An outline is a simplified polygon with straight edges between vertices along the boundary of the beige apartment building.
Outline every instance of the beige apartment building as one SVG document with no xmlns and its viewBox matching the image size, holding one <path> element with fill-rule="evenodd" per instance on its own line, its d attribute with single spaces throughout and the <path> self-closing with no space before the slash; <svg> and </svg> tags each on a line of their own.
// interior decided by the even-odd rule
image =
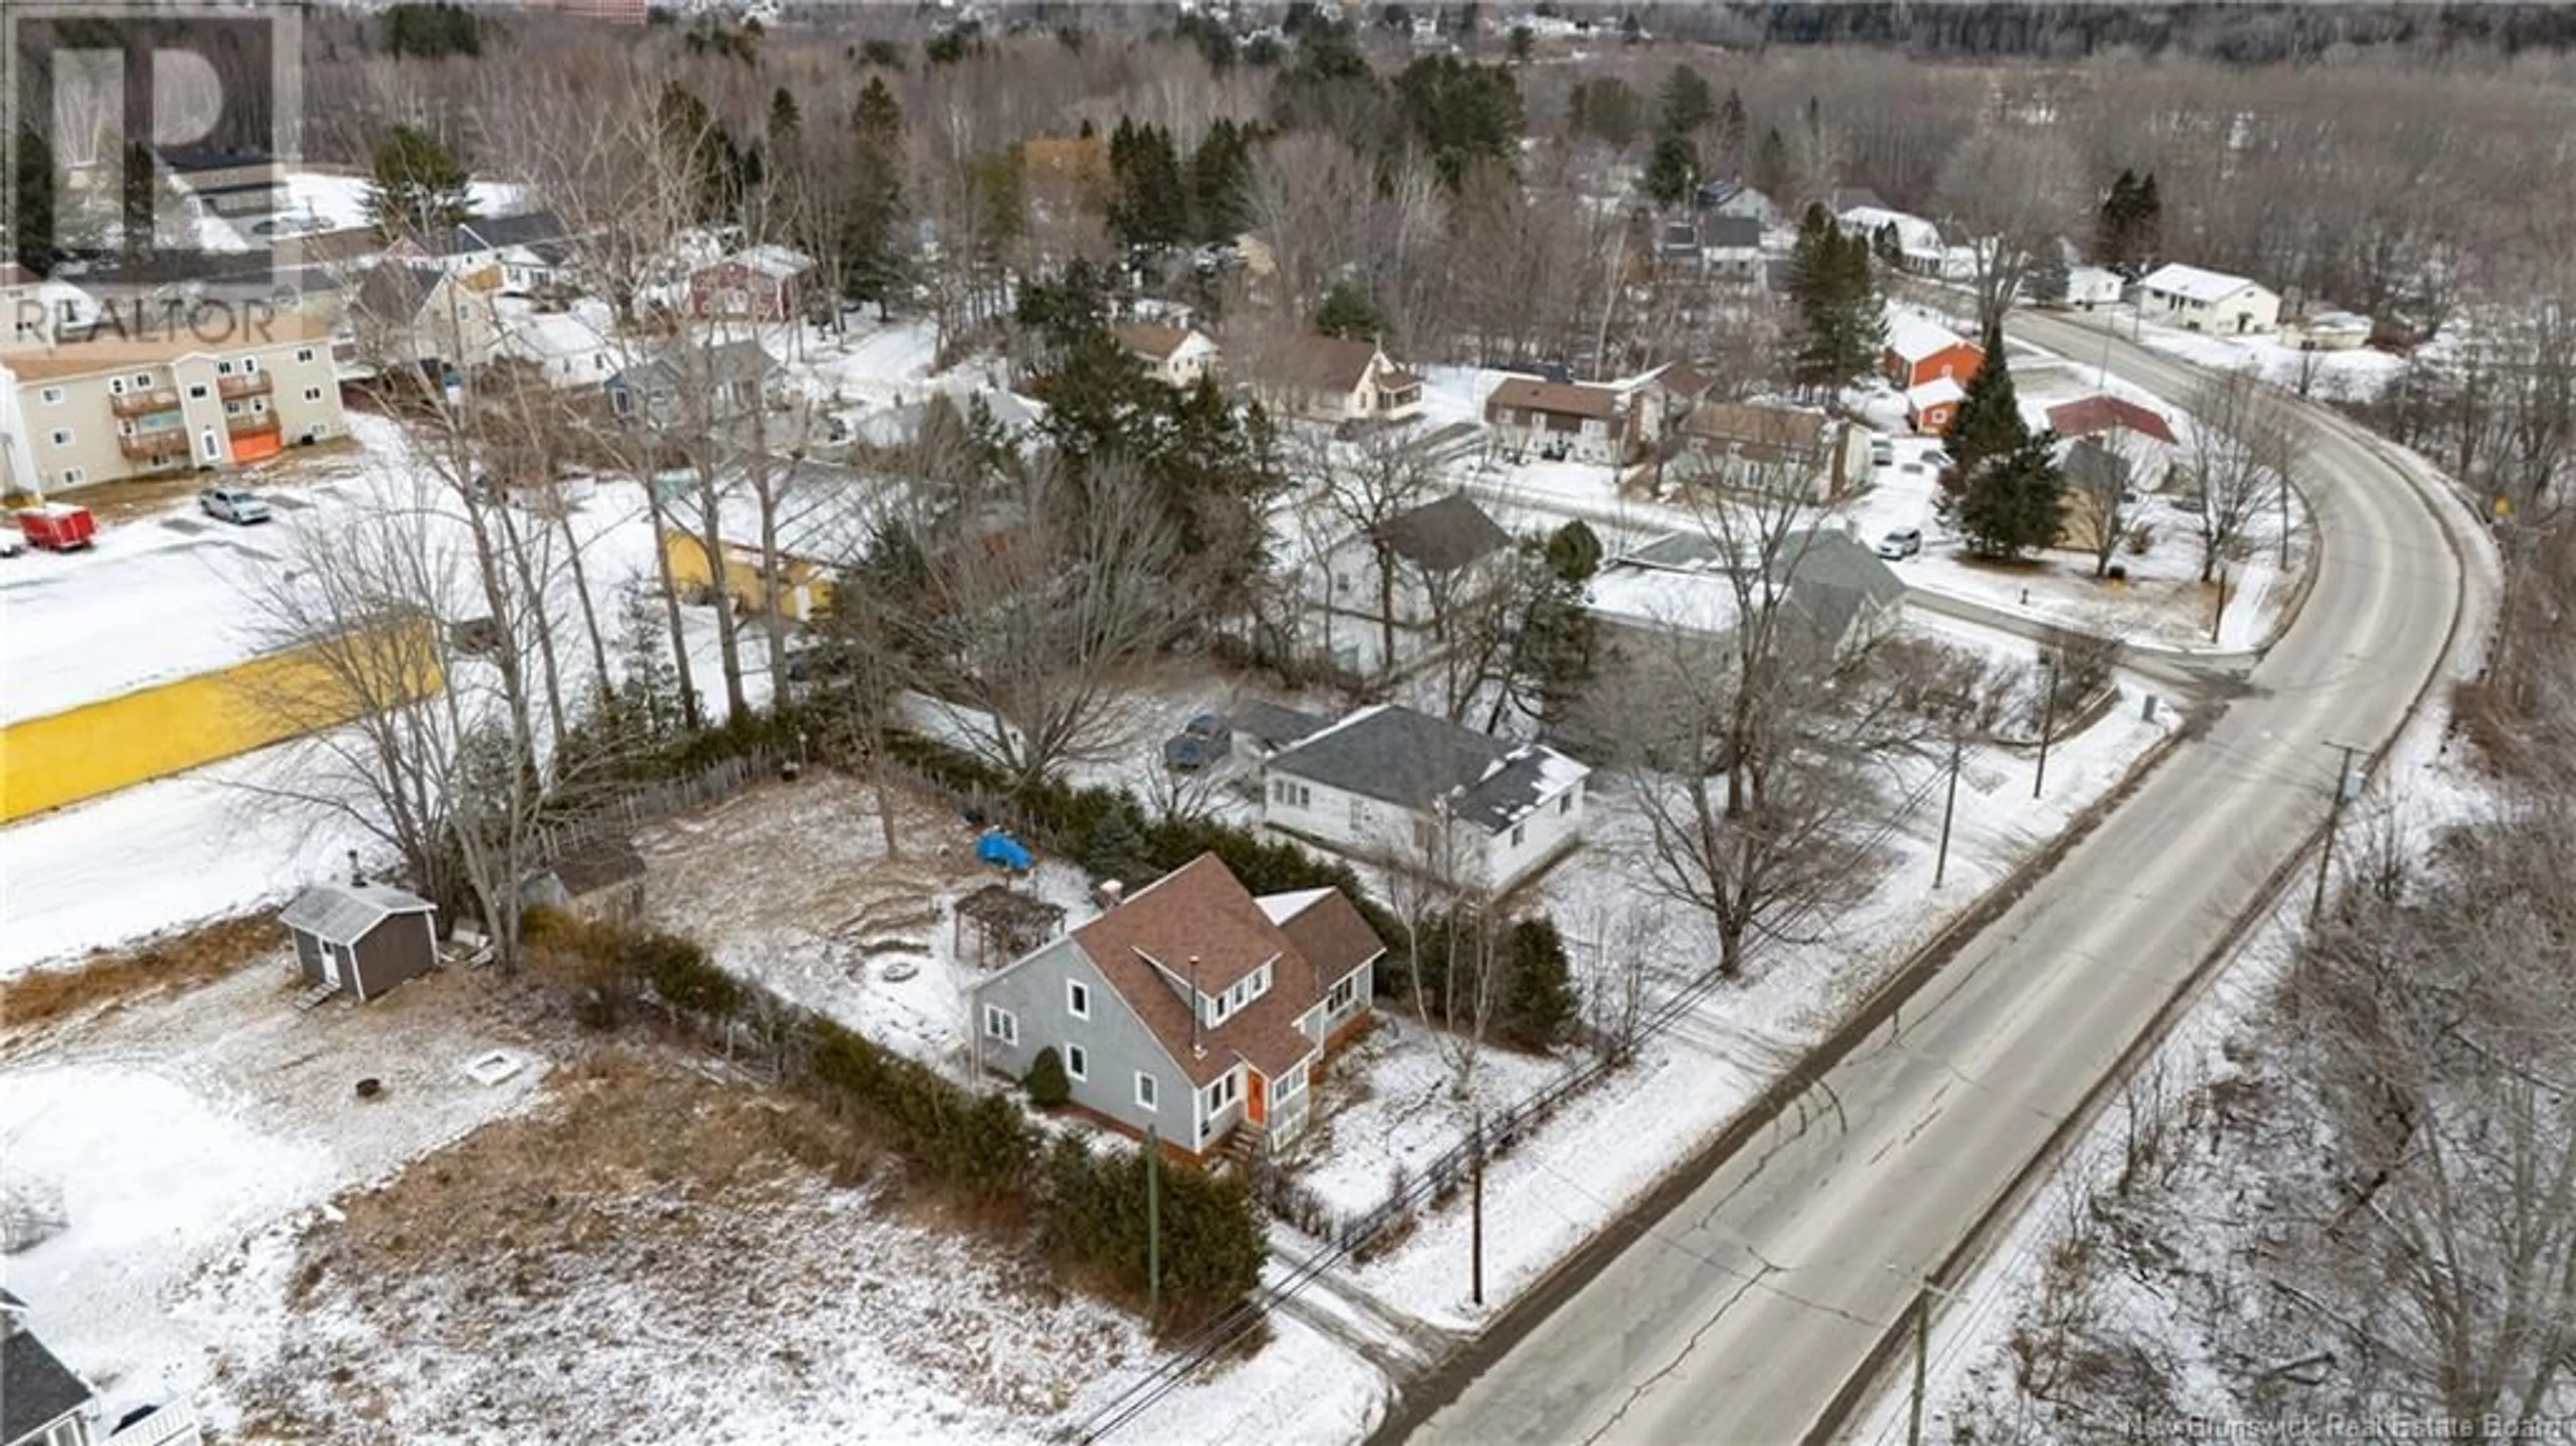
<svg viewBox="0 0 2576 1446">
<path fill-rule="evenodd" d="M 80 343 L 42 348 L 0 349 L 0 381 L 10 394 L 0 405 L 0 430 L 19 434 L 0 466 L 19 485 L 60 488 L 191 469 L 201 471 L 258 461 L 293 445 L 343 435 L 347 429 L 328 332 L 311 318 L 279 313 L 247 318 L 229 334 L 182 330 L 174 334 L 106 335 Z"/>
</svg>

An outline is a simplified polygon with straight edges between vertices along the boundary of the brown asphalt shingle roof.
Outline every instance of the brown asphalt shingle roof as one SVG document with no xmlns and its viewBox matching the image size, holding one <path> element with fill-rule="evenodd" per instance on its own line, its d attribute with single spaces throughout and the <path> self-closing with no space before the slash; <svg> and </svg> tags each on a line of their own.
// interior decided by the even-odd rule
<svg viewBox="0 0 2576 1446">
<path fill-rule="evenodd" d="M 1499 384 L 1490 395 L 1488 406 L 1605 420 L 1616 417 L 1618 395 L 1606 388 L 1577 383 L 1555 383 L 1534 378 L 1510 377 Z"/>
<path fill-rule="evenodd" d="M 1186 329 L 1151 323 L 1118 323 L 1111 328 L 1113 335 L 1128 350 L 1160 361 L 1169 359 L 1188 339 L 1191 333 Z"/>
<path fill-rule="evenodd" d="M 2063 438 L 2075 438 L 2123 427 L 2172 446 L 2177 441 L 2165 419 L 2153 410 L 2119 397 L 2096 395 L 2048 408 L 2047 417 L 2049 428 Z"/>
<path fill-rule="evenodd" d="M 1216 855 L 1207 852 L 1072 932 L 1074 943 L 1194 1082 L 1202 1088 L 1229 1070 L 1239 1056 L 1268 1077 L 1286 1071 L 1316 1047 L 1295 1024 L 1349 968 L 1322 980 L 1288 931 L 1272 922 L 1256 900 Z M 1196 958 L 1196 986 L 1203 994 L 1219 995 L 1266 963 L 1272 966 L 1271 988 L 1215 1028 L 1193 1029 L 1193 1011 L 1182 995 Z M 1317 915 L 1304 931 L 1339 961 L 1357 946 L 1346 922 L 1330 918 L 1319 901 L 1297 916 Z"/>
<path fill-rule="evenodd" d="M 1319 993 L 1386 951 L 1384 945 L 1353 904 L 1337 890 L 1328 890 L 1279 925 L 1316 976 Z"/>
</svg>

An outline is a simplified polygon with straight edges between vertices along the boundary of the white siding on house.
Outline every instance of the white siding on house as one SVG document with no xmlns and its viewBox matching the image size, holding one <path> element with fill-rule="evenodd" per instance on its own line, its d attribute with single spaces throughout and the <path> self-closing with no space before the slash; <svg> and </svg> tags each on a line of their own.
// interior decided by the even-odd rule
<svg viewBox="0 0 2576 1446">
<path fill-rule="evenodd" d="M 1302 836 L 1357 858 L 1421 863 L 1439 855 L 1440 822 L 1433 817 L 1316 782 L 1273 773 L 1264 791 L 1264 822 L 1274 828 Z M 1579 781 L 1561 795 L 1545 799 L 1516 826 L 1488 836 L 1480 826 L 1460 823 L 1450 826 L 1448 854 L 1455 875 L 1496 890 L 1509 888 L 1580 837 L 1588 804 Z"/>
</svg>

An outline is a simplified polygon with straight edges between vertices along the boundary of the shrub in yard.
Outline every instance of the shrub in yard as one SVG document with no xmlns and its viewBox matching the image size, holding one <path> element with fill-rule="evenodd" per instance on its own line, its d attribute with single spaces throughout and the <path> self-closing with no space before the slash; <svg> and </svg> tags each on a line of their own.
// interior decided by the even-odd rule
<svg viewBox="0 0 2576 1446">
<path fill-rule="evenodd" d="M 1086 831 L 1080 863 L 1093 878 L 1140 882 L 1152 876 L 1153 868 L 1146 858 L 1147 842 L 1137 819 L 1125 808 L 1115 808 L 1107 811 Z"/>
<path fill-rule="evenodd" d="M 1248 1185 L 1238 1174 L 1219 1178 L 1199 1170 L 1166 1163 L 1160 1173 L 1160 1212 L 1165 1324 L 1187 1326 L 1231 1307 L 1256 1287 L 1268 1248 Z M 1045 1233 L 1051 1248 L 1107 1275 L 1138 1298 L 1148 1289 L 1148 1164 L 1143 1151 L 1119 1146 L 1096 1153 L 1076 1137 L 1065 1136 L 1049 1149 L 1044 1170 Z"/>
<path fill-rule="evenodd" d="M 624 953 L 629 966 L 662 1002 L 673 1009 L 713 1020 L 729 1019 L 740 1010 L 745 1000 L 741 984 L 715 965 L 703 947 L 691 940 L 659 931 L 647 930 L 632 933 L 626 940 Z"/>
<path fill-rule="evenodd" d="M 1051 1046 L 1039 1050 L 1022 1082 L 1034 1103 L 1042 1107 L 1053 1108 L 1066 1104 L 1070 1098 L 1070 1082 L 1057 1049 Z"/>
<path fill-rule="evenodd" d="M 1551 918 L 1541 915 L 1516 921 L 1507 937 L 1499 1026 L 1504 1041 L 1524 1049 L 1545 1049 L 1566 1040 L 1576 1023 L 1579 1008 L 1563 938 Z"/>
<path fill-rule="evenodd" d="M 2129 529 L 2125 542 L 2129 554 L 2142 556 L 2151 551 L 2155 540 L 2154 530 L 2151 526 L 2140 524 Z"/>
</svg>

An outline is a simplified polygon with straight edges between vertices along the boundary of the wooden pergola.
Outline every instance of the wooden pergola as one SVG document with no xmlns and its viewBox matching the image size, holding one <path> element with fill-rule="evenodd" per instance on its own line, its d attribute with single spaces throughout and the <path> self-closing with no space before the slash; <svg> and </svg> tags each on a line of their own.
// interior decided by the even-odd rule
<svg viewBox="0 0 2576 1446">
<path fill-rule="evenodd" d="M 1061 929 L 1067 910 L 999 883 L 989 883 L 959 899 L 955 907 L 955 930 L 951 945 L 962 953 L 962 930 L 971 921 L 979 937 L 975 958 L 978 967 L 986 965 L 995 946 L 1000 947 L 1006 959 L 1014 959 L 1035 949 Z"/>
</svg>

